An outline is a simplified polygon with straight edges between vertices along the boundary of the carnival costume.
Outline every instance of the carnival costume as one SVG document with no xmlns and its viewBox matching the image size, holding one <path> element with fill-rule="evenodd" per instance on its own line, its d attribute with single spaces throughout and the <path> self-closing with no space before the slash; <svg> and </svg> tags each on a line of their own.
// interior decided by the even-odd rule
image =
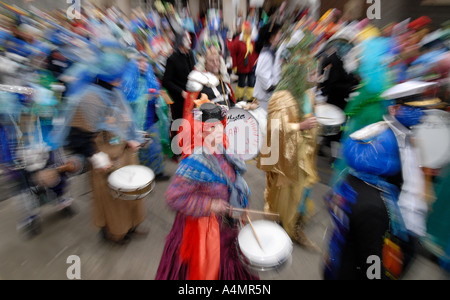
<svg viewBox="0 0 450 300">
<path fill-rule="evenodd" d="M 267 129 L 267 140 L 271 141 L 272 149 L 277 142 L 279 146 L 279 156 L 276 164 L 267 160 L 271 154 L 269 150 L 263 148 L 257 164 L 258 168 L 266 172 L 265 211 L 279 213 L 282 225 L 290 237 L 303 245 L 310 246 L 315 246 L 304 234 L 302 228 L 305 223 L 311 203 L 309 197 L 311 187 L 319 180 L 316 168 L 317 129 L 306 130 L 300 131 L 291 127 L 291 123 L 299 123 L 309 116 L 312 116 L 314 104 L 314 95 L 308 91 L 308 65 L 314 61 L 308 54 L 312 39 L 311 35 L 307 34 L 292 51 L 292 58 L 283 69 L 283 78 L 269 101 Z M 279 129 L 279 141 L 272 141 L 273 131 Z M 278 120 L 280 126 L 275 126 Z"/>
<path fill-rule="evenodd" d="M 256 279 L 242 264 L 237 255 L 235 244 L 237 239 L 238 229 L 236 221 L 225 216 L 217 215 L 210 210 L 213 199 L 220 199 L 242 208 L 247 207 L 250 192 L 242 176 L 246 169 L 245 163 L 237 157 L 226 154 L 222 145 L 219 149 L 225 154 L 211 154 L 207 147 L 201 146 L 195 148 L 193 153 L 181 161 L 175 176 L 166 193 L 166 200 L 168 205 L 177 212 L 173 227 L 167 238 L 160 264 L 157 272 L 156 279 L 195 280 L 216 279 L 225 280 L 233 280 Z M 226 120 L 225 115 L 217 105 L 210 103 L 201 105 L 201 119 L 195 122 L 202 122 L 201 129 L 204 123 L 219 124 Z M 201 131 L 195 134 L 201 135 Z"/>
</svg>

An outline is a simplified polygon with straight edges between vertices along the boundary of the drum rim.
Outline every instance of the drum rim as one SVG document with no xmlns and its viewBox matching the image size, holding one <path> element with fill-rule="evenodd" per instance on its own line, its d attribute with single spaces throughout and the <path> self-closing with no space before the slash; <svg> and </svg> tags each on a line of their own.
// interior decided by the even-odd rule
<svg viewBox="0 0 450 300">
<path fill-rule="evenodd" d="M 148 167 L 140 165 L 129 165 L 117 169 L 110 174 L 107 179 L 108 185 L 111 189 L 121 191 L 119 192 L 128 193 L 126 192 L 131 193 L 135 192 L 139 190 L 148 188 L 155 180 L 155 175 L 152 169 Z M 153 176 L 150 181 L 146 184 L 142 186 L 135 188 L 121 188 L 116 186 L 112 183 L 111 182 L 112 175 L 118 171 L 123 169 L 124 168 L 128 168 L 130 167 L 138 167 L 138 168 L 143 170 L 150 171 L 150 172 Z"/>
<path fill-rule="evenodd" d="M 136 191 L 130 192 L 126 192 L 115 189 L 110 186 L 110 191 L 113 197 L 113 198 L 121 200 L 129 201 L 138 200 L 142 199 L 149 195 L 153 190 L 155 186 L 156 185 L 154 179 L 152 182 L 148 184 L 145 188 L 134 190 Z M 139 192 L 141 193 L 136 193 Z"/>
<path fill-rule="evenodd" d="M 341 130 L 341 128 L 342 124 L 336 125 L 326 125 L 320 124 L 321 128 L 322 127 L 320 131 L 319 130 L 319 135 L 324 136 L 333 136 L 339 134 L 339 133 Z M 328 130 L 323 130 L 326 129 Z"/>
<path fill-rule="evenodd" d="M 288 263 L 292 261 L 292 251 L 281 260 L 278 260 L 276 266 L 275 264 L 270 266 L 266 265 L 260 265 L 248 259 L 248 258 L 242 251 L 239 245 L 239 241 L 236 241 L 235 244 L 238 257 L 244 266 L 251 270 L 259 272 L 274 271 L 278 271 L 284 268 L 289 265 Z"/>
<path fill-rule="evenodd" d="M 341 117 L 342 117 L 343 121 L 339 123 L 328 124 L 323 122 L 320 118 L 317 118 L 317 122 L 321 124 L 321 126 L 332 126 L 330 127 L 340 126 L 345 123 L 346 119 L 346 117 L 345 113 L 342 109 L 335 105 L 328 103 L 319 103 L 321 104 L 317 104 L 315 108 L 315 115 L 316 117 L 320 117 L 320 116 L 317 112 L 317 107 L 323 106 L 327 106 L 332 108 L 335 112 L 338 112 Z"/>
<path fill-rule="evenodd" d="M 262 144 L 263 143 L 262 138 L 264 133 L 261 132 L 260 126 L 259 122 L 256 117 L 255 117 L 248 111 L 242 108 L 237 107 L 233 107 L 229 109 L 227 113 L 227 118 L 229 113 L 230 115 L 230 111 L 234 110 L 237 111 L 241 111 L 245 113 L 243 114 L 248 114 L 251 118 L 255 120 L 258 127 L 259 136 L 258 137 L 258 150 L 256 154 L 245 154 L 245 158 L 241 153 L 241 155 L 245 161 L 249 161 L 254 159 L 259 156 L 261 150 Z M 228 121 L 227 124 L 228 126 Z M 228 139 L 228 134 L 227 137 Z M 229 149 L 231 148 L 230 146 Z"/>
</svg>

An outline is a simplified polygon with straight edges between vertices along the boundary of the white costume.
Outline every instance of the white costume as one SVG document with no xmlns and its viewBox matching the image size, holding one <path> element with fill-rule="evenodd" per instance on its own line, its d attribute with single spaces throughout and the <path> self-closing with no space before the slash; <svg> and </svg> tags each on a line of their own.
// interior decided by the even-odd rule
<svg viewBox="0 0 450 300">
<path fill-rule="evenodd" d="M 406 228 L 410 231 L 419 236 L 424 236 L 426 232 L 426 220 L 428 207 L 425 198 L 425 180 L 424 175 L 419 166 L 418 154 L 412 143 L 412 132 L 393 117 L 385 114 L 384 119 L 395 134 L 399 148 L 400 156 L 402 164 L 403 183 L 399 197 L 398 203 Z"/>
</svg>

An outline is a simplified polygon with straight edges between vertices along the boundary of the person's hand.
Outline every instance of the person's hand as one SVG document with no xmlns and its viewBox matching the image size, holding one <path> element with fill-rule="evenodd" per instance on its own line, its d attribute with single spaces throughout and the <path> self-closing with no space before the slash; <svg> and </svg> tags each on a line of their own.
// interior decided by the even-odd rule
<svg viewBox="0 0 450 300">
<path fill-rule="evenodd" d="M 101 168 L 94 169 L 98 172 L 105 173 L 107 173 L 112 167 L 112 163 L 109 163 L 108 165 Z"/>
<path fill-rule="evenodd" d="M 218 199 L 213 199 L 211 205 L 211 211 L 215 213 L 216 214 L 222 215 L 228 213 L 230 210 L 230 205 L 226 201 Z"/>
<path fill-rule="evenodd" d="M 308 130 L 314 128 L 317 124 L 317 122 L 316 117 L 312 117 L 308 118 L 300 123 L 300 130 Z"/>
<path fill-rule="evenodd" d="M 90 157 L 89 159 L 91 162 L 93 166 L 94 170 L 101 172 L 106 172 L 112 167 L 112 163 L 107 154 L 102 152 L 99 152 Z"/>
<path fill-rule="evenodd" d="M 140 143 L 136 141 L 132 140 L 133 141 L 128 141 L 127 143 L 127 147 L 133 152 L 137 152 L 139 150 L 141 143 Z"/>
<path fill-rule="evenodd" d="M 159 94 L 158 90 L 154 88 L 149 88 L 148 91 L 148 93 L 154 96 L 158 96 Z"/>
<path fill-rule="evenodd" d="M 182 91 L 182 93 L 181 94 L 183 99 L 186 99 L 188 95 L 186 91 Z"/>
</svg>

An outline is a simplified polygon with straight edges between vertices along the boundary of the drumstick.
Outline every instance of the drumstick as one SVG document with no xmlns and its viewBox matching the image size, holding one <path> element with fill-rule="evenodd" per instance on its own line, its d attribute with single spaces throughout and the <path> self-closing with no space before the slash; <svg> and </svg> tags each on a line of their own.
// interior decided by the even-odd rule
<svg viewBox="0 0 450 300">
<path fill-rule="evenodd" d="M 261 249 L 264 250 L 257 234 L 254 228 L 250 218 L 248 213 L 247 215 L 246 213 L 247 219 L 251 227 L 255 237 Z"/>
<path fill-rule="evenodd" d="M 279 217 L 280 215 L 276 213 L 272 213 L 261 211 L 245 209 L 235 208 L 236 207 L 231 207 L 231 210 L 238 212 L 245 212 L 250 213 L 261 214 L 269 216 L 274 216 Z"/>
<path fill-rule="evenodd" d="M 334 118 L 324 117 L 320 117 L 316 116 L 316 119 L 332 119 Z"/>
<path fill-rule="evenodd" d="M 56 167 L 56 171 L 59 173 L 66 172 L 73 172 L 75 170 L 75 166 L 73 162 L 69 162 L 57 168 Z"/>
</svg>

